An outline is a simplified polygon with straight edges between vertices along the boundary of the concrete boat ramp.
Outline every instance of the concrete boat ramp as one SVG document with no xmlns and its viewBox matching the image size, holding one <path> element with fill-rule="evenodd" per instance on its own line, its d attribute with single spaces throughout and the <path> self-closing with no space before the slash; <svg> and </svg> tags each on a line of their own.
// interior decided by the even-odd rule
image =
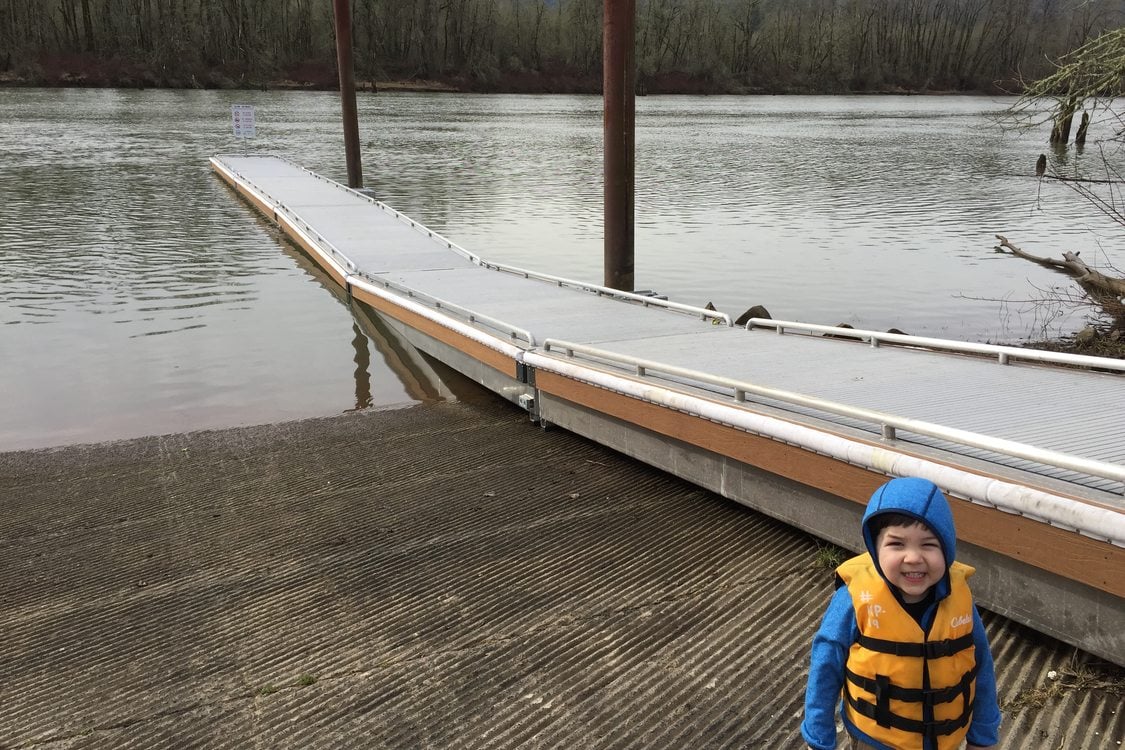
<svg viewBox="0 0 1125 750">
<path fill-rule="evenodd" d="M 0 635 L 0 749 L 205 748 L 795 748 L 809 644 L 833 585 L 818 541 L 807 534 L 563 430 L 542 431 L 506 401 L 487 399 L 257 427 L 0 455 Z M 1006 712 L 1002 748 L 1117 748 L 1125 737 L 1121 673 L 1070 647 L 985 611 Z"/>
</svg>

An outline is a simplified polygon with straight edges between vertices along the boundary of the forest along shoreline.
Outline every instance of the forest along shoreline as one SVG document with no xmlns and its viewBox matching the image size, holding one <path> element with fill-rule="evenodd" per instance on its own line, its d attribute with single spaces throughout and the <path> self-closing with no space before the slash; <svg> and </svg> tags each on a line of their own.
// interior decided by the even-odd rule
<svg viewBox="0 0 1125 750">
<path fill-rule="evenodd" d="M 116 59 L 106 60 L 81 56 L 52 57 L 47 55 L 18 70 L 0 70 L 0 87 L 162 89 L 313 91 L 336 91 L 340 87 L 334 66 L 308 64 L 267 77 L 236 71 L 216 69 L 183 75 L 165 70 L 157 71 L 138 64 Z M 503 73 L 484 79 L 458 74 L 388 79 L 356 78 L 357 92 L 425 92 L 515 94 L 602 94 L 601 70 L 595 76 L 567 68 L 541 71 L 516 71 Z M 1009 95 L 1013 92 L 996 85 L 977 90 L 949 88 L 910 88 L 894 85 L 860 89 L 845 87 L 822 88 L 807 86 L 752 86 L 699 73 L 670 72 L 639 77 L 636 94 L 641 95 L 796 95 L 838 94 L 897 95 Z"/>
<path fill-rule="evenodd" d="M 1024 83 L 1053 73 L 1057 60 L 1086 41 L 1125 24 L 1120 0 L 1087 0 L 1077 5 L 1029 0 L 979 0 L 971 4 L 926 0 L 900 4 L 877 0 L 795 3 L 790 0 L 641 0 L 635 8 L 635 55 L 638 93 L 665 94 L 1020 92 Z M 0 5 L 0 83 L 45 86 L 96 86 L 160 88 L 334 88 L 336 78 L 333 3 L 302 0 L 198 0 L 192 2 L 101 0 L 10 0 Z M 598 0 L 460 0 L 446 3 L 418 0 L 353 0 L 350 10 L 356 80 L 414 88 L 503 93 L 600 93 L 602 74 L 603 3 Z"/>
</svg>

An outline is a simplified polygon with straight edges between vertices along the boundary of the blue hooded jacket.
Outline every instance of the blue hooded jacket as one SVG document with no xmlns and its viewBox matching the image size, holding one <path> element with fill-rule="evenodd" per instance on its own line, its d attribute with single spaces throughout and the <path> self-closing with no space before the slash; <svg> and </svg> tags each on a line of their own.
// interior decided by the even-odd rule
<svg viewBox="0 0 1125 750">
<path fill-rule="evenodd" d="M 836 746 L 836 714 L 840 706 L 846 659 L 850 648 L 859 635 L 853 603 L 847 588 L 840 585 L 832 598 L 812 645 L 811 663 L 806 691 L 804 720 L 801 725 L 802 736 L 808 745 L 816 750 L 834 750 Z M 916 518 L 932 530 L 941 543 L 947 569 L 946 574 L 934 587 L 934 599 L 922 619 L 923 630 L 929 630 L 939 602 L 950 594 L 949 567 L 956 558 L 956 532 L 952 514 L 946 499 L 938 487 L 928 480 L 908 477 L 893 479 L 877 489 L 870 500 L 862 521 L 862 532 L 865 544 L 880 575 L 886 578 L 879 566 L 871 519 L 880 514 L 893 512 Z M 986 633 L 978 611 L 973 607 L 973 634 L 978 671 L 972 721 L 967 736 L 968 744 L 987 747 L 997 743 L 1001 717 L 997 702 L 994 667 Z M 859 731 L 841 711 L 844 726 L 852 736 L 880 750 L 908 750 L 904 748 L 890 748 Z"/>
</svg>

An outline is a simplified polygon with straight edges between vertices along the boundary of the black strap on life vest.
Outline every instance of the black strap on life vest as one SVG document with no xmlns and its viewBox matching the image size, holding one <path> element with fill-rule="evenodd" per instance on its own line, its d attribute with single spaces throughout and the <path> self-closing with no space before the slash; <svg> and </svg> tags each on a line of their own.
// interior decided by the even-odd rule
<svg viewBox="0 0 1125 750">
<path fill-rule="evenodd" d="M 858 636 L 857 643 L 866 650 L 908 657 L 919 657 L 929 659 L 946 657 L 974 646 L 972 632 L 957 638 L 923 642 L 925 643 L 903 642 L 873 638 L 862 634 Z"/>
<path fill-rule="evenodd" d="M 891 712 L 889 706 L 889 691 L 884 688 L 875 690 L 876 702 L 872 703 L 853 696 L 846 680 L 844 686 L 844 695 L 849 704 L 857 713 L 875 721 L 879 726 L 922 735 L 933 738 L 953 734 L 970 723 L 973 712 L 969 698 L 972 681 L 967 674 L 956 688 L 963 697 L 963 709 L 959 718 L 937 721 L 923 721 L 907 718 Z M 878 674 L 875 680 L 877 687 L 890 685 L 889 678 Z"/>
<path fill-rule="evenodd" d="M 965 693 L 966 685 L 976 679 L 978 666 L 974 665 L 972 669 L 966 672 L 959 683 L 945 688 L 932 689 L 906 688 L 888 682 L 882 686 L 877 675 L 876 680 L 865 677 L 845 668 L 847 680 L 864 690 L 877 696 L 884 694 L 890 699 L 905 702 L 919 702 L 932 706 L 937 704 L 951 702 Z"/>
</svg>

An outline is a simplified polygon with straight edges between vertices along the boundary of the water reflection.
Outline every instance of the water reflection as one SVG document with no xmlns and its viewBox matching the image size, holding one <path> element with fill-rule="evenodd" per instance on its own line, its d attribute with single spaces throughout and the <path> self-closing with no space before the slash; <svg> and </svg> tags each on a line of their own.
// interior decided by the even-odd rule
<svg viewBox="0 0 1125 750">
<path fill-rule="evenodd" d="M 282 234 L 278 238 L 288 254 L 293 254 L 299 265 L 322 284 L 326 292 L 348 307 L 353 321 L 351 343 L 353 350 L 354 406 L 344 411 L 353 411 L 368 408 L 452 400 L 474 401 L 493 397 L 483 387 L 451 368 L 429 357 L 415 348 L 399 330 L 402 324 L 386 319 L 372 308 L 352 298 Z M 401 386 L 403 398 L 395 402 L 389 399 L 388 375 L 394 385 Z M 378 357 L 372 358 L 372 349 Z"/>
<path fill-rule="evenodd" d="M 462 374 L 427 356 L 414 347 L 397 329 L 400 324 L 388 321 L 366 305 L 352 300 L 351 305 L 352 314 L 366 335 L 370 338 L 388 370 L 394 373 L 412 399 L 421 402 L 431 402 L 443 400 L 459 400 L 472 401 L 490 398 L 491 394 Z"/>
<path fill-rule="evenodd" d="M 351 343 L 355 349 L 355 355 L 354 360 L 356 367 L 354 374 L 355 380 L 355 405 L 354 410 L 361 410 L 370 407 L 373 402 L 371 390 L 371 379 L 369 370 L 370 364 L 370 355 L 367 336 L 363 334 L 358 325 L 353 323 L 354 336 Z"/>
</svg>

